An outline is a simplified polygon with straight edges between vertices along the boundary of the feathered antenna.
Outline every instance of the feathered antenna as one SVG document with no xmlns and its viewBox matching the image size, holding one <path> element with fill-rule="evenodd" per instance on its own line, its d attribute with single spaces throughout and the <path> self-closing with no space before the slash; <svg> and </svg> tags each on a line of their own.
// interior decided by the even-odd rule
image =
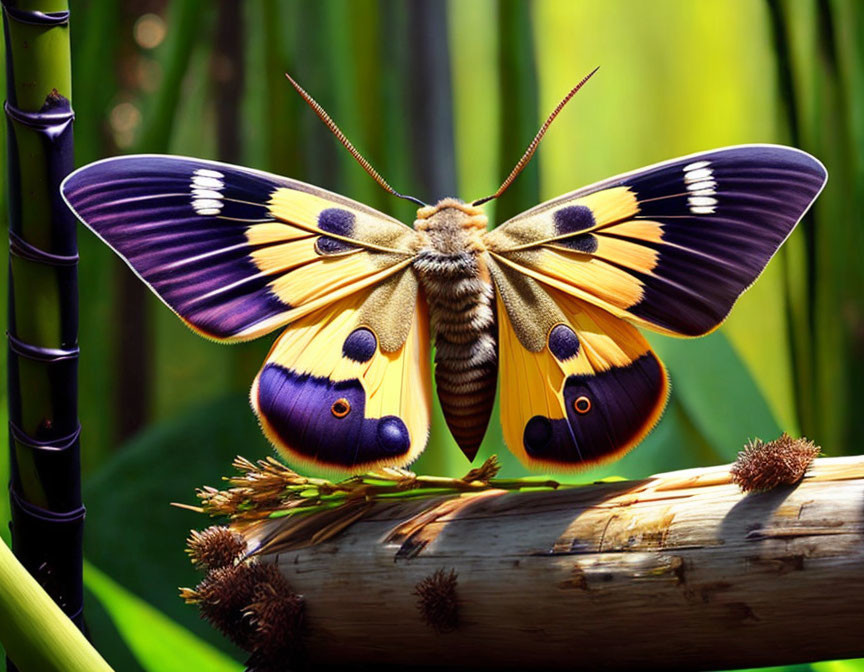
<svg viewBox="0 0 864 672">
<path fill-rule="evenodd" d="M 564 107 L 587 81 L 597 72 L 599 66 L 587 75 L 574 87 L 568 93 L 556 107 L 543 124 L 514 168 L 495 193 L 489 196 L 474 201 L 472 205 L 477 206 L 499 197 L 505 192 L 531 159 L 544 135 L 554 120 Z"/>
<path fill-rule="evenodd" d="M 428 205 L 421 200 L 409 195 L 402 194 L 393 189 L 358 151 L 319 103 L 312 98 L 289 74 L 285 73 L 286 77 L 303 99 L 313 110 L 319 118 L 336 137 L 368 174 L 385 190 L 395 196 L 415 203 L 422 207 Z"/>
</svg>

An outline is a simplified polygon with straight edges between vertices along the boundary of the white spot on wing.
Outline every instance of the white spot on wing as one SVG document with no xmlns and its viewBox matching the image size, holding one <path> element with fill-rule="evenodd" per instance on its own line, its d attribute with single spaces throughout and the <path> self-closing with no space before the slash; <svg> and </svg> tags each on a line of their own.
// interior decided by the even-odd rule
<svg viewBox="0 0 864 672">
<path fill-rule="evenodd" d="M 222 199 L 224 197 L 223 194 L 218 191 L 214 190 L 200 189 L 192 188 L 192 194 L 194 198 L 218 199 Z"/>
<path fill-rule="evenodd" d="M 683 170 L 686 173 L 692 171 L 701 169 L 706 167 L 710 165 L 710 161 L 704 160 L 702 161 L 694 162 L 684 167 Z"/>
<path fill-rule="evenodd" d="M 685 183 L 688 184 L 712 178 L 712 170 L 709 168 L 701 168 L 691 171 L 685 172 L 684 179 Z"/>
<path fill-rule="evenodd" d="M 712 180 L 706 180 L 687 185 L 687 189 L 692 192 L 695 192 L 709 190 L 713 190 L 716 185 L 716 182 Z"/>
<path fill-rule="evenodd" d="M 220 209 L 222 205 L 221 201 L 213 199 L 195 199 L 192 203 L 193 207 L 197 210 L 209 208 L 213 208 Z"/>
<path fill-rule="evenodd" d="M 193 175 L 192 180 L 192 184 L 193 188 L 216 189 L 224 189 L 224 184 L 221 179 L 207 176 Z"/>
<path fill-rule="evenodd" d="M 688 192 L 688 205 L 692 214 L 706 215 L 715 213 L 718 202 L 715 198 L 717 183 L 713 175 L 713 171 L 710 165 L 710 161 L 704 160 L 689 164 L 683 168 L 685 184 Z"/>
<path fill-rule="evenodd" d="M 209 169 L 200 168 L 195 171 L 194 170 L 194 174 L 199 176 L 216 178 L 223 179 L 224 175 L 218 171 Z"/>
<path fill-rule="evenodd" d="M 216 170 L 201 168 L 194 171 L 191 177 L 190 189 L 192 200 L 192 205 L 197 215 L 210 216 L 219 215 L 224 206 L 222 190 L 225 188 L 224 175 Z"/>
</svg>

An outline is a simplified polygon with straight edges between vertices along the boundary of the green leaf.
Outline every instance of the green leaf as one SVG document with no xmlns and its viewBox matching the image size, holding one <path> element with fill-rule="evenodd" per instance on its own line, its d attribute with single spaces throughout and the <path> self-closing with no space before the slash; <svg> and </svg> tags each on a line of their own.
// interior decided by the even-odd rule
<svg viewBox="0 0 864 672">
<path fill-rule="evenodd" d="M 219 485 L 222 477 L 231 473 L 231 462 L 238 453 L 254 459 L 270 453 L 270 447 L 263 438 L 245 395 L 237 394 L 202 405 L 179 417 L 150 427 L 124 446 L 108 464 L 85 483 L 84 499 L 88 508 L 84 555 L 129 591 L 143 598 L 166 616 L 204 640 L 241 660 L 245 655 L 200 618 L 197 609 L 182 602 L 178 595 L 178 586 L 195 586 L 203 577 L 193 569 L 184 551 L 185 541 L 191 528 L 204 528 L 212 523 L 208 517 L 170 506 L 170 502 L 195 502 L 194 489 L 202 485 Z"/>
<path fill-rule="evenodd" d="M 84 592 L 84 610 L 87 632 L 92 644 L 115 671 L 130 672 L 146 672 L 116 626 L 113 618 L 101 601 L 85 585 Z"/>
<path fill-rule="evenodd" d="M 811 669 L 815 672 L 864 672 L 864 658 L 857 659 L 828 661 L 810 664 Z"/>
<path fill-rule="evenodd" d="M 707 441 L 720 461 L 732 461 L 748 438 L 773 439 L 782 431 L 752 376 L 721 330 L 700 339 L 675 339 L 663 337 L 651 337 L 651 343 L 668 368 L 671 381 L 673 399 L 682 406 L 698 431 Z"/>
<path fill-rule="evenodd" d="M 212 672 L 233 672 L 244 669 L 241 665 L 216 649 L 195 636 L 146 602 L 125 589 L 90 563 L 85 563 L 84 570 L 85 584 L 101 602 L 134 655 L 145 670 L 163 672 L 186 672 L 190 670 L 206 670 Z"/>
</svg>

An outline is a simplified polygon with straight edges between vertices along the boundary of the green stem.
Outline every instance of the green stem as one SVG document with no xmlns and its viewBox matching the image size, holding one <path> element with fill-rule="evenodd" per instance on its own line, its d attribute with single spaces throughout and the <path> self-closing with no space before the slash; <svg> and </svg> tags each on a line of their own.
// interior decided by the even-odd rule
<svg viewBox="0 0 864 672">
<path fill-rule="evenodd" d="M 801 222 L 795 235 L 782 250 L 781 257 L 784 265 L 787 324 L 793 362 L 791 369 L 795 382 L 795 395 L 798 420 L 804 433 L 816 436 L 815 413 L 816 383 L 814 373 L 815 364 L 812 346 L 814 335 L 814 299 L 812 290 L 814 286 L 815 244 L 813 213 L 808 213 Z M 793 146 L 802 147 L 801 119 L 798 110 L 798 94 L 794 74 L 788 23 L 782 3 L 778 0 L 767 0 L 770 30 L 776 61 L 776 73 L 781 112 L 786 132 Z"/>
<path fill-rule="evenodd" d="M 7 653 L 21 672 L 108 672 L 112 669 L 36 581 L 15 558 L 5 544 L 0 543 L 0 640 Z"/>
<path fill-rule="evenodd" d="M 499 84 L 501 99 L 500 146 L 499 155 L 501 180 L 509 174 L 524 149 L 539 127 L 537 69 L 532 27 L 533 17 L 531 4 L 516 0 L 504 0 L 498 5 L 499 19 Z M 496 206 L 496 219 L 500 223 L 539 203 L 540 191 L 539 163 L 535 158 L 522 172 Z"/>
<path fill-rule="evenodd" d="M 118 265 L 116 281 L 118 288 L 114 313 L 119 332 L 116 336 L 117 342 L 123 345 L 115 350 L 115 394 L 116 440 L 120 443 L 136 433 L 146 424 L 151 415 L 154 383 L 153 364 L 153 321 L 150 314 L 149 292 L 134 274 Z M 143 125 L 132 151 L 144 153 L 166 153 L 169 149 L 177 117 L 177 102 L 182 98 L 183 82 L 198 41 L 209 29 L 209 13 L 202 11 L 202 0 L 180 0 L 170 4 L 166 23 L 170 28 L 165 41 L 156 54 L 156 59 L 163 73 L 162 82 L 156 93 L 143 101 Z M 127 5 L 124 10 L 131 13 L 135 9 Z"/>
<path fill-rule="evenodd" d="M 81 543 L 84 511 L 81 504 L 79 427 L 77 415 L 78 305 L 76 221 L 59 196 L 59 183 L 73 167 L 70 49 L 67 0 L 33 0 L 13 3 L 3 0 L 7 69 L 8 173 L 10 240 L 9 327 L 8 373 L 12 524 L 12 544 L 15 554 L 73 620 L 80 624 L 83 599 Z"/>
</svg>

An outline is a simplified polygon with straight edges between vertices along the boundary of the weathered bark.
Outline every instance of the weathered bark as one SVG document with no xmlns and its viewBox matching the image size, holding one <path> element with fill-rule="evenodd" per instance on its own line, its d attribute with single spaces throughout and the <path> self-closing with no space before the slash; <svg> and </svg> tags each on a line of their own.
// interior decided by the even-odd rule
<svg viewBox="0 0 864 672">
<path fill-rule="evenodd" d="M 708 669 L 761 666 L 864 655 L 864 457 L 817 460 L 801 484 L 745 496 L 729 480 L 728 466 L 668 473 L 640 481 L 609 483 L 553 491 L 510 493 L 494 491 L 455 498 L 377 504 L 369 515 L 329 542 L 272 557 L 306 605 L 308 655 L 313 664 L 365 663 L 506 668 L 619 668 Z M 443 634 L 423 621 L 415 587 L 439 569 L 456 572 L 457 626 Z"/>
</svg>

